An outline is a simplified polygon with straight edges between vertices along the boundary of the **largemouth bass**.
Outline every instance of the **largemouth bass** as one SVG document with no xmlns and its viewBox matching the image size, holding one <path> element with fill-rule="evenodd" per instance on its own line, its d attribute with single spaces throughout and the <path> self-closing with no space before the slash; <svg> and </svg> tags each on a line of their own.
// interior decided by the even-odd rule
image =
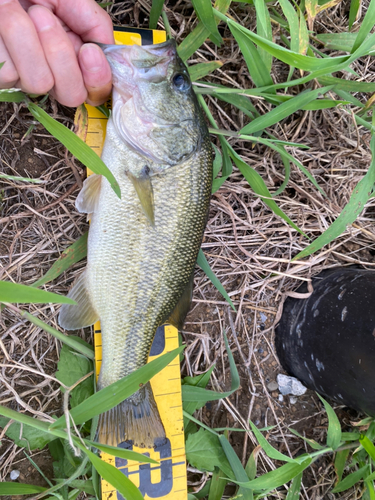
<svg viewBox="0 0 375 500">
<path fill-rule="evenodd" d="M 87 268 L 67 295 L 78 302 L 78 306 L 62 305 L 58 323 L 64 328 L 70 330 L 92 325 L 97 319 L 101 320 L 103 356 L 98 385 L 100 390 L 146 364 L 156 329 L 167 320 L 180 327 L 190 303 L 193 273 L 207 218 L 212 179 L 212 154 L 208 131 L 191 84 L 187 69 L 177 54 L 175 40 L 170 40 L 162 44 L 145 46 L 102 46 L 113 72 L 113 108 L 108 124 L 102 159 L 115 176 L 121 188 L 121 200 L 116 196 L 107 180 L 95 174 L 86 180 L 76 202 L 78 211 L 90 214 L 91 222 L 89 233 Z M 100 442 L 116 445 L 124 440 L 132 440 L 137 447 L 153 447 L 155 439 L 166 437 L 149 382 L 131 397 L 99 417 L 98 438 Z"/>
</svg>

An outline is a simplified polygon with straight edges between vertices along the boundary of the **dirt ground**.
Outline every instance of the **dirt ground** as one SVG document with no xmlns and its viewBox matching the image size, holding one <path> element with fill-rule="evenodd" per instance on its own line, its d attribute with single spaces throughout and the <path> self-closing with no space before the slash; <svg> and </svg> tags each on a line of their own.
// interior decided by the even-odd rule
<svg viewBox="0 0 375 500">
<path fill-rule="evenodd" d="M 334 242 L 303 261 L 291 262 L 291 258 L 308 245 L 308 241 L 271 212 L 252 192 L 243 177 L 235 167 L 233 175 L 212 198 L 209 219 L 202 247 L 210 264 L 234 302 L 237 312 L 233 312 L 202 271 L 196 270 L 193 303 L 184 328 L 183 337 L 187 345 L 182 371 L 183 375 L 197 375 L 216 365 L 212 380 L 212 389 L 224 390 L 230 386 L 229 369 L 223 341 L 223 330 L 227 333 L 241 379 L 241 388 L 231 397 L 216 403 L 208 403 L 196 416 L 211 427 L 234 427 L 249 431 L 230 433 L 230 441 L 244 464 L 257 443 L 249 428 L 249 418 L 259 427 L 276 426 L 268 434 L 269 442 L 280 451 L 294 455 L 306 450 L 304 443 L 290 432 L 290 427 L 320 442 L 326 439 L 327 418 L 316 395 L 310 390 L 294 401 L 285 395 L 282 401 L 274 383 L 278 374 L 283 372 L 274 349 L 273 337 L 276 316 L 286 294 L 325 268 L 356 263 L 371 269 L 375 266 L 374 198 L 369 202 L 356 221 Z M 34 185 L 0 179 L 0 279 L 26 284 L 31 284 L 43 275 L 62 252 L 87 230 L 86 218 L 76 211 L 74 203 L 85 176 L 84 169 L 28 112 L 24 105 L 1 103 L 0 108 L 0 170 L 5 173 L 43 179 L 43 183 Z M 350 113 L 344 106 L 338 109 L 297 112 L 289 119 L 274 126 L 272 133 L 278 138 L 308 145 L 310 150 L 287 148 L 314 176 L 327 195 L 323 197 L 303 174 L 293 165 L 288 188 L 275 199 L 285 213 L 313 240 L 338 216 L 358 181 L 363 177 L 371 161 L 368 130 L 357 126 Z M 0 314 L 0 403 L 48 420 L 61 409 L 60 387 L 54 378 L 60 345 L 46 333 L 5 309 Z M 210 77 L 214 82 L 248 89 L 251 85 L 245 65 L 228 31 L 223 29 L 224 45 L 220 50 L 208 41 L 192 58 L 192 63 L 219 59 L 225 64 Z M 231 145 L 264 179 L 271 193 L 276 191 L 284 179 L 283 165 L 276 153 L 262 146 L 230 138 Z M 338 495 L 329 494 L 335 479 L 332 457 L 323 457 L 304 473 L 302 498 L 307 500 L 359 498 L 354 490 Z M 21 482 L 45 485 L 43 478 L 34 470 L 21 450 L 3 435 L 0 451 L 0 480 L 8 482 L 11 470 L 19 469 Z M 136 3 L 121 2 L 110 8 L 116 22 L 136 26 L 146 26 L 149 5 L 142 0 Z M 180 1 L 166 8 L 173 34 L 180 43 L 194 24 L 188 4 Z M 220 128 L 239 130 L 248 118 L 229 105 L 208 97 L 207 101 Z M 317 18 L 316 27 L 319 32 L 345 30 L 347 25 L 347 4 L 343 2 Z M 44 288 L 64 295 L 85 264 L 83 260 Z M 29 305 L 22 307 L 57 328 L 58 305 Z M 47 104 L 48 113 L 69 127 L 73 127 L 72 111 L 51 100 Z M 364 81 L 375 81 L 374 60 L 368 57 L 353 66 Z M 344 430 L 362 417 L 356 411 L 336 406 Z M 51 475 L 51 461 L 46 451 L 32 453 L 33 459 L 47 476 Z M 246 26 L 252 27 L 252 7 L 238 3 L 233 15 L 240 18 Z M 190 480 L 196 491 L 204 486 L 208 476 L 190 468 Z M 261 452 L 259 456 L 259 470 L 265 472 L 280 466 Z M 284 80 L 288 69 L 276 61 L 273 76 L 275 82 Z M 253 99 L 253 103 L 262 114 L 270 108 L 264 101 Z M 84 330 L 81 336 L 91 340 L 90 330 Z M 268 498 L 284 498 L 282 493 L 276 492 Z M 358 94 L 363 103 L 369 96 Z"/>
</svg>

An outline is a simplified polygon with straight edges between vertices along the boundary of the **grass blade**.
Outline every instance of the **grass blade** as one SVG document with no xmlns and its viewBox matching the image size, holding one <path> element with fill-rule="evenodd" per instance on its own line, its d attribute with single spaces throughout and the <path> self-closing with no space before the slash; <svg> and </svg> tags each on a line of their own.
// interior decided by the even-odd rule
<svg viewBox="0 0 375 500">
<path fill-rule="evenodd" d="M 76 304 L 76 302 L 69 298 L 54 293 L 36 289 L 30 286 L 4 281 L 0 281 L 0 302 L 6 303 L 50 303 L 61 304 L 65 303 L 70 304 Z"/>
<path fill-rule="evenodd" d="M 38 287 L 56 278 L 61 275 L 64 271 L 74 264 L 78 262 L 84 258 L 87 254 L 87 244 L 88 232 L 86 232 L 73 244 L 63 251 L 60 257 L 56 260 L 52 266 L 45 275 L 31 285 L 33 287 Z"/>
<path fill-rule="evenodd" d="M 256 118 L 250 123 L 243 128 L 240 132 L 240 134 L 251 134 L 260 131 L 277 123 L 289 116 L 317 98 L 318 96 L 327 92 L 333 88 L 333 86 L 328 86 L 326 87 L 320 88 L 313 91 L 306 91 L 281 104 L 277 107 L 262 116 Z"/>
<path fill-rule="evenodd" d="M 350 488 L 360 481 L 363 478 L 368 476 L 369 472 L 369 465 L 366 465 L 354 472 L 345 477 L 337 486 L 331 490 L 331 493 L 338 493 L 346 490 Z"/>
<path fill-rule="evenodd" d="M 70 413 L 76 424 L 81 424 L 102 413 L 116 406 L 137 391 L 141 385 L 146 383 L 157 373 L 170 363 L 179 353 L 183 351 L 184 345 L 157 358 L 139 369 L 91 396 L 83 402 L 72 409 Z M 54 422 L 50 427 L 52 429 L 60 428 L 65 426 L 65 417 L 63 416 Z"/>
<path fill-rule="evenodd" d="M 368 200 L 372 193 L 375 180 L 375 139 L 373 135 L 371 142 L 372 161 L 368 171 L 361 181 L 357 185 L 354 189 L 349 201 L 335 221 L 330 225 L 328 229 L 306 248 L 297 254 L 297 255 L 293 260 L 303 258 L 319 250 L 324 246 L 328 244 L 345 231 L 347 225 L 352 224 L 363 209 L 365 204 Z"/>
<path fill-rule="evenodd" d="M 164 3 L 164 0 L 152 0 L 152 5 L 150 13 L 149 26 L 150 29 L 156 29 L 159 18 L 161 14 Z"/>
<path fill-rule="evenodd" d="M 19 103 L 25 100 L 26 99 L 26 95 L 22 92 L 16 89 L 1 89 L 0 92 L 0 102 L 14 102 Z M 1 63 L 0 67 L 1 69 L 1 66 L 5 63 Z"/>
<path fill-rule="evenodd" d="M 356 21 L 360 5 L 360 0 L 351 0 L 349 15 L 349 30 L 351 30 L 354 23 Z"/>
<path fill-rule="evenodd" d="M 267 6 L 266 2 L 263 0 L 254 0 L 254 4 L 256 12 L 256 18 L 257 34 L 262 37 L 272 41 L 272 30 L 269 12 Z M 270 74 L 272 65 L 272 55 L 267 51 L 259 47 L 258 48 L 258 52 L 260 57 L 263 61 L 269 74 Z"/>
<path fill-rule="evenodd" d="M 302 478 L 302 472 L 301 472 L 293 479 L 291 487 L 290 487 L 287 495 L 286 500 L 297 500 L 300 498 L 300 494 Z"/>
<path fill-rule="evenodd" d="M 209 34 L 210 39 L 218 46 L 220 46 L 222 42 L 222 38 L 218 30 L 216 21 L 213 12 L 212 7 L 211 0 L 192 0 L 192 4 L 199 20 L 202 22 Z"/>
<path fill-rule="evenodd" d="M 237 481 L 242 482 L 247 482 L 248 478 L 245 470 L 242 465 L 240 460 L 227 439 L 224 435 L 219 435 L 219 440 L 221 445 L 228 460 L 233 471 Z M 248 489 L 240 487 L 238 492 L 238 496 L 244 500 L 253 500 L 253 492 Z"/>
<path fill-rule="evenodd" d="M 311 458 L 308 458 L 300 464 L 296 463 L 288 463 L 284 465 L 277 469 L 267 473 L 255 479 L 245 483 L 239 483 L 245 488 L 250 488 L 256 490 L 272 490 L 277 488 L 285 484 L 294 478 L 309 466 L 311 462 Z"/>
<path fill-rule="evenodd" d="M 108 168 L 94 151 L 76 135 L 66 127 L 52 118 L 42 109 L 34 103 L 28 102 L 28 107 L 33 116 L 76 157 L 79 161 L 92 170 L 94 173 L 102 175 L 106 177 L 112 188 L 119 198 L 121 198 L 120 188 L 116 180 L 111 172 Z"/>
<path fill-rule="evenodd" d="M 34 179 L 32 178 L 15 176 L 4 174 L 0 174 L 0 178 L 25 182 L 29 182 L 37 184 L 42 183 L 43 181 L 39 179 Z"/>
<path fill-rule="evenodd" d="M 257 428 L 253 423 L 254 422 L 249 421 L 252 430 L 258 442 L 265 452 L 269 458 L 276 460 L 280 460 L 285 462 L 296 463 L 294 459 L 285 455 L 281 453 L 277 450 L 268 442 Z"/>
<path fill-rule="evenodd" d="M 65 344 L 84 355 L 88 358 L 94 360 L 95 357 L 93 348 L 88 343 L 83 344 L 75 339 L 74 336 L 65 335 L 64 333 L 60 332 L 26 311 L 21 311 L 20 314 L 34 324 L 52 335 L 60 341 Z"/>
<path fill-rule="evenodd" d="M 366 12 L 365 16 L 361 23 L 361 25 L 356 38 L 351 52 L 354 53 L 363 43 L 366 39 L 374 25 L 375 17 L 375 0 L 371 0 Z"/>
<path fill-rule="evenodd" d="M 273 199 L 268 189 L 261 176 L 251 167 L 241 159 L 233 149 L 231 149 L 231 156 L 234 161 L 236 165 L 244 176 L 253 190 L 262 200 L 275 214 L 279 216 L 289 224 L 302 235 L 306 236 L 291 220 L 280 208 Z"/>
<path fill-rule="evenodd" d="M 334 450 L 337 449 L 341 441 L 341 426 L 338 418 L 330 404 L 322 397 L 318 393 L 318 395 L 324 406 L 327 413 L 328 419 L 327 445 Z"/>
<path fill-rule="evenodd" d="M 342 477 L 344 470 L 347 458 L 350 452 L 350 450 L 349 449 L 346 449 L 339 451 L 336 453 L 334 465 L 337 477 L 337 482 L 335 483 L 339 483 L 342 479 Z"/>
<path fill-rule="evenodd" d="M 214 472 L 213 472 L 209 491 L 208 500 L 222 500 L 225 488 L 229 480 L 223 478 L 224 474 L 225 475 L 223 471 L 217 468 L 215 468 Z"/>
<path fill-rule="evenodd" d="M 250 75 L 256 87 L 261 87 L 274 84 L 267 68 L 256 49 L 255 45 L 253 43 L 240 28 L 238 24 L 230 22 L 228 25 L 232 34 L 236 40 L 247 65 Z"/>
<path fill-rule="evenodd" d="M 224 288 L 220 281 L 216 276 L 212 270 L 201 248 L 198 255 L 197 262 L 198 266 L 203 270 L 213 284 L 222 295 L 225 299 L 230 305 L 235 312 L 236 310 L 233 303 Z"/>
<path fill-rule="evenodd" d="M 218 400 L 229 396 L 240 387 L 240 380 L 236 365 L 234 361 L 233 356 L 229 347 L 228 341 L 225 332 L 223 332 L 226 349 L 228 356 L 228 360 L 230 365 L 231 383 L 231 390 L 226 392 L 220 393 L 213 391 L 204 389 L 200 387 L 196 386 L 186 385 L 182 385 L 182 399 L 184 403 L 189 401 L 197 403 Z"/>
<path fill-rule="evenodd" d="M 98 473 L 104 480 L 109 482 L 122 496 L 125 500 L 144 500 L 144 498 L 137 487 L 119 470 L 110 464 L 105 462 L 93 453 L 86 449 L 82 445 L 83 450 L 89 458 Z"/>
<path fill-rule="evenodd" d="M 188 67 L 189 74 L 191 79 L 193 82 L 198 80 L 206 76 L 222 66 L 224 64 L 220 61 L 209 61 L 211 62 L 199 63 Z"/>
<path fill-rule="evenodd" d="M 0 482 L 0 496 L 11 495 L 27 495 L 29 494 L 40 493 L 46 490 L 47 488 L 39 486 L 35 486 L 30 484 L 19 483 L 13 482 Z"/>
</svg>

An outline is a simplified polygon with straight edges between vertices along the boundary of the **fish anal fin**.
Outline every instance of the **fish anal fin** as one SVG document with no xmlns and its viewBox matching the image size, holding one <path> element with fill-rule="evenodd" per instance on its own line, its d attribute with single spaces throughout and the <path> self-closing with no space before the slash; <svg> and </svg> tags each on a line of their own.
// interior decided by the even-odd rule
<svg viewBox="0 0 375 500">
<path fill-rule="evenodd" d="M 144 213 L 151 225 L 154 226 L 155 224 L 154 209 L 154 198 L 152 185 L 148 166 L 144 166 L 142 170 L 139 175 L 135 175 L 128 171 L 128 176 L 132 183 L 136 191 Z"/>
<path fill-rule="evenodd" d="M 170 316 L 166 322 L 174 326 L 179 330 L 181 330 L 183 326 L 186 316 L 190 309 L 192 299 L 194 278 L 194 273 L 192 275 L 187 286 L 179 300 L 175 308 Z"/>
<path fill-rule="evenodd" d="M 77 197 L 75 205 L 77 209 L 80 213 L 85 213 L 89 214 L 94 213 L 98 202 L 100 191 L 101 186 L 102 176 L 97 174 L 92 174 L 84 181 L 83 186 L 80 192 Z"/>
<path fill-rule="evenodd" d="M 99 416 L 98 426 L 96 440 L 101 443 L 116 446 L 124 441 L 132 441 L 135 446 L 142 448 L 153 448 L 162 441 L 166 437 L 165 433 L 149 381 L 132 396 L 113 408 L 104 413 Z"/>
<path fill-rule="evenodd" d="M 69 292 L 68 297 L 76 301 L 78 305 L 63 304 L 60 310 L 58 321 L 61 327 L 67 330 L 74 330 L 93 325 L 99 318 L 99 317 L 92 304 L 86 285 L 86 272 L 85 270 L 75 283 Z"/>
</svg>

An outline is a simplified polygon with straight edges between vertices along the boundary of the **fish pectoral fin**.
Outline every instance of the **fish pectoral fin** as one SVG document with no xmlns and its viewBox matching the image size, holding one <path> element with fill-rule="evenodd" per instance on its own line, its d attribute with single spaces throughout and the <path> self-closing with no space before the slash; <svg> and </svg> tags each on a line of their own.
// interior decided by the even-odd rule
<svg viewBox="0 0 375 500">
<path fill-rule="evenodd" d="M 76 301 L 77 305 L 63 304 L 60 310 L 58 321 L 61 327 L 67 330 L 74 330 L 93 325 L 99 318 L 99 316 L 92 304 L 86 285 L 86 272 L 85 270 L 75 283 L 69 292 L 68 297 Z"/>
<path fill-rule="evenodd" d="M 80 192 L 77 197 L 75 205 L 77 209 L 80 213 L 85 213 L 89 214 L 94 213 L 98 202 L 100 191 L 101 186 L 102 176 L 97 174 L 92 174 L 84 181 L 83 186 Z"/>
<path fill-rule="evenodd" d="M 193 290 L 194 273 L 192 275 L 187 286 L 179 300 L 175 308 L 170 316 L 166 322 L 174 326 L 179 330 L 181 330 L 183 326 L 186 316 L 189 311 L 191 305 Z"/>
<path fill-rule="evenodd" d="M 150 223 L 153 227 L 155 226 L 154 209 L 154 201 L 153 190 L 150 176 L 148 167 L 144 167 L 140 175 L 136 176 L 130 172 L 128 172 L 128 176 L 132 183 L 136 191 L 142 207 L 144 213 Z"/>
</svg>

